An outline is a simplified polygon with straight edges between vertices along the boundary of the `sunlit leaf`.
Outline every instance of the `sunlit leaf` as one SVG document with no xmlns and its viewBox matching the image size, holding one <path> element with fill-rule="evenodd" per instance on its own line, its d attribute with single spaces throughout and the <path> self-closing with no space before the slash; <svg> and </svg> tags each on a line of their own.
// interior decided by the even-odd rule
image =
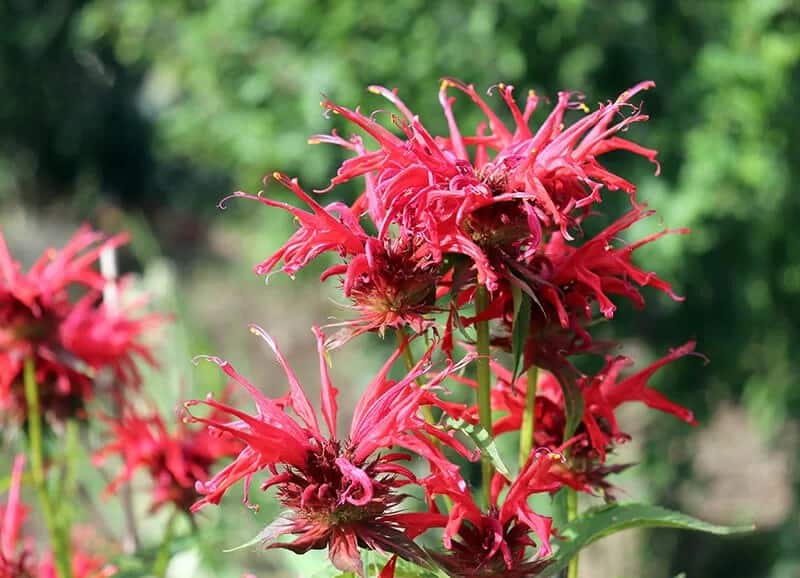
<svg viewBox="0 0 800 578">
<path fill-rule="evenodd" d="M 483 455 L 489 459 L 496 471 L 505 476 L 510 478 L 510 473 L 508 469 L 501 459 L 494 440 L 490 433 L 478 424 L 472 424 L 462 419 L 455 419 L 447 417 L 444 421 L 444 428 L 451 430 L 456 430 L 462 432 L 472 440 Z"/>
<path fill-rule="evenodd" d="M 577 519 L 559 529 L 562 539 L 558 542 L 553 564 L 541 574 L 541 578 L 554 578 L 567 566 L 569 561 L 583 548 L 602 538 L 623 530 L 635 528 L 672 528 L 705 532 L 720 535 L 728 535 L 749 532 L 755 530 L 753 525 L 737 526 L 727 526 L 717 525 L 702 521 L 686 514 L 651 505 L 631 503 L 632 504 L 616 504 L 594 508 L 587 511 Z"/>
</svg>

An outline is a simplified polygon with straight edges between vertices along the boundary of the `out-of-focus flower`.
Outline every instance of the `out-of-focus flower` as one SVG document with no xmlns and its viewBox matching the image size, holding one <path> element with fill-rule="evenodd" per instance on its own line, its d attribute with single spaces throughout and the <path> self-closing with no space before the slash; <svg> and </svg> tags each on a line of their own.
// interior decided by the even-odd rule
<svg viewBox="0 0 800 578">
<path fill-rule="evenodd" d="M 536 513 L 529 507 L 528 500 L 534 493 L 553 492 L 561 488 L 561 482 L 552 472 L 554 465 L 561 462 L 563 456 L 547 451 L 532 452 L 528 461 L 510 486 L 503 500 L 499 500 L 499 493 L 508 482 L 500 474 L 496 474 L 491 487 L 489 509 L 485 512 L 476 504 L 472 493 L 456 468 L 435 468 L 430 476 L 420 481 L 429 496 L 442 495 L 449 497 L 453 504 L 448 515 L 444 517 L 444 543 L 447 553 L 430 553 L 441 567 L 453 578 L 472 578 L 494 576 L 505 576 L 520 578 L 535 576 L 549 563 L 547 559 L 551 551 L 551 519 Z"/>
<path fill-rule="evenodd" d="M 15 459 L 12 471 L 9 493 L 5 505 L 0 506 L 0 578 L 58 578 L 52 554 L 48 552 L 37 563 L 34 549 L 35 541 L 31 538 L 25 539 L 21 533 L 28 509 L 21 501 L 20 493 L 25 457 L 19 454 Z M 73 540 L 71 564 L 74 578 L 107 578 L 117 573 L 116 567 L 107 563 L 100 557 L 87 555 L 77 542 Z"/>
<path fill-rule="evenodd" d="M 88 555 L 80 551 L 76 545 L 73 545 L 72 564 L 72 573 L 75 578 L 108 578 L 116 575 L 118 571 L 117 567 L 108 563 L 101 557 Z M 38 567 L 37 578 L 59 578 L 53 559 L 52 554 L 48 554 Z"/>
<path fill-rule="evenodd" d="M 565 484 L 589 493 L 600 492 L 613 500 L 613 486 L 607 482 L 606 477 L 627 467 L 627 464 L 606 464 L 606 456 L 617 444 L 626 442 L 630 437 L 618 428 L 616 409 L 627 402 L 640 402 L 652 408 L 675 416 L 693 426 L 696 422 L 691 411 L 669 400 L 662 394 L 648 385 L 649 378 L 663 366 L 694 351 L 695 342 L 687 342 L 645 368 L 627 377 L 620 376 L 620 371 L 633 363 L 626 357 L 609 357 L 605 366 L 596 375 L 577 378 L 577 384 L 584 401 L 584 411 L 581 422 L 573 435 L 568 439 L 564 438 L 566 418 L 562 388 L 554 374 L 543 372 L 538 382 L 535 409 L 535 447 L 548 448 L 562 452 L 568 459 L 552 468 Z M 527 376 L 523 375 L 511 386 L 511 373 L 500 365 L 493 362 L 492 369 L 498 379 L 492 393 L 492 406 L 504 415 L 494 423 L 494 435 L 520 430 L 527 388 Z"/>
<path fill-rule="evenodd" d="M 108 239 L 85 226 L 81 228 L 61 250 L 50 249 L 25 273 L 13 259 L 0 233 L 0 409 L 10 413 L 18 419 L 24 417 L 26 408 L 21 372 L 26 359 L 33 360 L 41 405 L 46 416 L 59 418 L 78 414 L 95 391 L 96 377 L 100 372 L 108 372 L 123 386 L 138 386 L 140 378 L 135 365 L 137 357 L 153 365 L 155 361 L 141 339 L 144 332 L 162 321 L 161 316 L 133 314 L 141 302 L 115 311 L 100 299 L 106 281 L 94 267 L 102 251 L 115 248 L 127 241 L 127 235 L 119 235 Z"/>
<path fill-rule="evenodd" d="M 153 411 L 146 415 L 137 415 L 133 409 L 128 409 L 118 418 L 105 420 L 113 433 L 113 440 L 93 456 L 94 463 L 100 465 L 109 455 L 118 454 L 123 460 L 123 469 L 109 484 L 105 494 L 115 494 L 121 484 L 129 482 L 138 469 L 145 470 L 150 477 L 153 485 L 152 512 L 170 502 L 179 510 L 188 512 L 190 507 L 199 497 L 194 487 L 196 481 L 206 481 L 210 476 L 210 471 L 220 459 L 237 455 L 241 449 L 242 443 L 228 435 L 211 435 L 207 428 L 190 429 L 182 421 L 174 432 L 169 431 L 158 412 Z"/>
<path fill-rule="evenodd" d="M 321 379 L 321 409 L 329 435 L 323 434 L 315 413 L 294 373 L 270 336 L 258 327 L 251 327 L 271 347 L 288 378 L 290 392 L 278 401 L 268 398 L 242 376 L 227 362 L 215 357 L 207 357 L 252 395 L 256 410 L 254 416 L 210 398 L 185 403 L 188 408 L 202 404 L 236 418 L 232 423 L 216 418 L 187 415 L 185 420 L 206 423 L 212 431 L 232 435 L 247 444 L 234 461 L 211 479 L 197 484 L 198 491 L 206 496 L 193 506 L 194 511 L 208 504 L 217 504 L 230 486 L 244 479 L 246 503 L 252 476 L 263 471 L 266 475 L 261 490 L 276 486 L 278 499 L 288 510 L 263 531 L 260 537 L 267 548 L 285 548 L 301 554 L 311 549 L 328 548 L 329 558 L 338 569 L 364 575 L 358 546 L 394 553 L 412 561 L 424 561 L 424 553 L 404 533 L 409 528 L 395 508 L 404 497 L 397 489 L 416 480 L 414 474 L 400 463 L 411 458 L 406 452 L 390 451 L 395 447 L 411 451 L 443 469 L 449 463 L 432 437 L 467 456 L 472 454 L 455 439 L 427 422 L 420 415 L 420 407 L 438 385 L 460 366 L 451 364 L 422 387 L 415 383 L 429 368 L 430 350 L 408 375 L 396 382 L 387 378 L 389 370 L 402 351 L 395 352 L 367 388 L 357 404 L 347 437 L 337 435 L 337 392 L 329 378 L 323 333 L 315 328 Z M 277 538 L 288 533 L 297 537 L 291 542 L 276 542 Z M 297 418 L 284 412 L 289 407 Z"/>
<path fill-rule="evenodd" d="M 9 491 L 6 503 L 0 506 L 0 578 L 24 578 L 30 575 L 32 561 L 31 545 L 19 544 L 21 529 L 27 514 L 27 508 L 22 504 L 20 496 L 21 481 L 24 465 L 24 456 L 20 454 L 14 460 Z"/>
</svg>

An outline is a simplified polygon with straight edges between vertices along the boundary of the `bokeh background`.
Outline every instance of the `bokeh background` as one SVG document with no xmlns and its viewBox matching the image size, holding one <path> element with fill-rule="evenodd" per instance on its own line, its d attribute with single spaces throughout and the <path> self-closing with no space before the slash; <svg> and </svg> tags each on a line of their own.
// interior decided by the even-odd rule
<svg viewBox="0 0 800 578">
<path fill-rule="evenodd" d="M 267 384 L 276 367 L 245 325 L 255 321 L 274 332 L 306 381 L 316 383 L 311 327 L 337 314 L 331 287 L 320 287 L 313 269 L 292 281 L 276 275 L 267 289 L 250 268 L 277 248 L 294 226 L 286 216 L 240 200 L 221 212 L 216 202 L 233 190 L 258 191 L 262 176 L 276 169 L 298 176 L 308 189 L 324 187 L 341 158 L 339 150 L 305 144 L 309 134 L 329 131 L 338 121 L 324 118 L 319 107 L 321 92 L 344 105 L 373 110 L 386 105 L 364 88 L 373 83 L 394 87 L 434 133 L 445 130 L 436 95 L 441 76 L 453 76 L 485 88 L 501 81 L 554 97 L 559 89 L 581 90 L 591 103 L 606 100 L 643 79 L 654 79 L 658 87 L 643 97 L 652 121 L 632 129 L 632 139 L 659 150 L 663 171 L 657 179 L 646 161 L 621 154 L 612 167 L 640 185 L 641 197 L 659 212 L 662 225 L 692 227 L 693 235 L 664 240 L 642 251 L 639 259 L 672 281 L 687 301 L 677 304 L 651 293 L 644 314 L 623 308 L 612 332 L 647 359 L 693 337 L 711 363 L 680 363 L 658 377 L 657 385 L 697 413 L 703 425 L 692 429 L 671 419 L 630 411 L 625 426 L 636 436 L 623 457 L 641 462 L 622 482 L 632 497 L 651 500 L 717 522 L 756 521 L 760 531 L 750 536 L 726 539 L 666 531 L 627 533 L 591 551 L 582 565 L 583 578 L 667 578 L 682 572 L 697 578 L 792 578 L 800 576 L 800 511 L 797 504 L 800 401 L 800 194 L 800 119 L 800 5 L 791 0 L 676 1 L 502 0 L 291 1 L 219 0 L 5 0 L 0 5 L 0 224 L 17 254 L 32 256 L 48 244 L 63 242 L 78 223 L 87 220 L 110 232 L 126 228 L 134 234 L 132 246 L 121 254 L 122 269 L 135 272 L 157 308 L 174 313 L 176 322 L 162 335 L 161 371 L 148 374 L 149 389 L 167 413 L 179 399 L 220 387 L 217 372 L 188 363 L 193 354 L 217 352 Z M 237 495 L 223 511 L 203 514 L 200 545 L 184 553 L 186 575 L 239 576 L 247 568 L 262 577 L 312 575 L 315 561 L 259 552 L 224 554 L 220 550 L 248 539 L 267 521 L 268 507 L 257 517 L 241 506 Z M 340 387 L 354 398 L 388 350 L 377 341 L 345 348 L 333 358 Z M 356 191 L 345 187 L 330 194 L 346 198 Z"/>
</svg>

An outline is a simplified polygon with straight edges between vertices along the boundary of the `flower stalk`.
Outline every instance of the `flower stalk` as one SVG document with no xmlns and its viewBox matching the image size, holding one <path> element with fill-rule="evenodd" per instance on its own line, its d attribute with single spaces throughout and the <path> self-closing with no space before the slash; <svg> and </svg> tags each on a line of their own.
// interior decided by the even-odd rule
<svg viewBox="0 0 800 578">
<path fill-rule="evenodd" d="M 568 523 L 574 520 L 578 517 L 578 495 L 576 490 L 571 488 L 566 488 L 566 518 Z M 578 578 L 579 562 L 579 555 L 576 553 L 574 557 L 569 562 L 567 570 L 567 578 Z"/>
<path fill-rule="evenodd" d="M 398 328 L 396 332 L 398 347 L 403 350 L 403 358 L 408 372 L 412 371 L 416 364 L 410 345 L 409 337 L 403 328 Z M 436 422 L 430 406 L 425 405 L 421 407 L 421 412 L 426 422 L 433 425 Z M 423 378 L 420 376 L 415 380 L 418 385 L 422 386 L 424 382 Z"/>
<path fill-rule="evenodd" d="M 476 380 L 478 385 L 476 393 L 480 424 L 489 434 L 493 435 L 491 404 L 490 340 L 489 329 L 489 321 L 485 319 L 476 321 L 477 341 Z M 489 504 L 489 498 L 493 468 L 488 456 L 482 455 L 481 460 L 482 482 L 482 490 L 485 504 Z M 488 289 L 484 286 L 478 286 L 475 293 L 475 313 L 477 318 L 488 308 L 489 300 Z"/>
<path fill-rule="evenodd" d="M 416 364 L 413 354 L 410 347 L 409 337 L 406 331 L 402 328 L 397 328 L 396 333 L 399 348 L 403 349 L 403 356 L 407 371 L 411 372 L 414 368 Z M 427 405 L 423 405 L 420 409 L 423 417 L 428 424 L 435 425 L 436 421 L 431 407 Z M 448 496 L 442 495 L 443 511 L 448 512 L 452 509 L 453 505 L 452 499 Z M 421 376 L 415 380 L 418 385 L 422 386 L 424 381 Z M 435 446 L 439 446 L 439 440 L 431 436 L 431 440 Z"/>
<path fill-rule="evenodd" d="M 44 469 L 41 410 L 39 400 L 38 385 L 36 381 L 34 362 L 30 359 L 26 359 L 23 372 L 24 385 L 28 414 L 28 427 L 29 447 L 32 477 L 52 546 L 55 564 L 60 578 L 72 578 L 71 558 L 69 544 L 69 521 L 58 518 L 49 494 Z"/>
<path fill-rule="evenodd" d="M 159 578 L 165 578 L 170 560 L 171 546 L 175 531 L 175 525 L 180 511 L 176 509 L 170 514 L 157 555 L 153 568 L 153 575 Z"/>
<path fill-rule="evenodd" d="M 538 367 L 532 364 L 527 373 L 527 383 L 524 407 L 520 432 L 519 457 L 519 465 L 521 469 L 527 461 L 534 444 L 535 420 L 535 402 L 537 390 L 538 372 Z"/>
</svg>

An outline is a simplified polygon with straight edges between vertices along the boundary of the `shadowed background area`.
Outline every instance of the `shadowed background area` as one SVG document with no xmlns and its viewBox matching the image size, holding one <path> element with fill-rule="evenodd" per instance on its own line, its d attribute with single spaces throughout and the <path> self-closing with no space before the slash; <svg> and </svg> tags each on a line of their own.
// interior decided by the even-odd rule
<svg viewBox="0 0 800 578">
<path fill-rule="evenodd" d="M 644 314 L 622 307 L 612 331 L 641 353 L 642 362 L 694 337 L 711 363 L 678 363 L 654 383 L 697 414 L 702 424 L 695 430 L 667 417 L 630 411 L 625 426 L 635 437 L 621 458 L 641 463 L 620 481 L 630 494 L 724 524 L 754 520 L 761 530 L 750 536 L 726 539 L 666 531 L 624 534 L 587 554 L 581 577 L 668 578 L 685 571 L 690 578 L 790 578 L 800 575 L 799 445 L 800 357 L 792 349 L 800 340 L 800 199 L 794 189 L 800 180 L 799 121 L 793 110 L 800 97 L 800 7 L 790 0 L 746 0 L 687 2 L 492 1 L 486 2 L 399 0 L 389 3 L 340 1 L 12 0 L 0 4 L 0 204 L 0 224 L 18 255 L 32 257 L 48 244 L 62 242 L 77 223 L 87 220 L 110 232 L 128 228 L 134 235 L 132 247 L 121 254 L 122 270 L 139 272 L 157 307 L 177 313 L 160 354 L 164 372 L 150 375 L 150 390 L 168 411 L 181 396 L 201 395 L 221 382 L 211 369 L 193 370 L 187 360 L 194 354 L 217 352 L 267 384 L 275 369 L 264 350 L 245 330 L 252 321 L 273 331 L 307 383 L 317 383 L 310 325 L 344 313 L 329 301 L 336 287 L 320 288 L 314 269 L 292 281 L 276 275 L 268 291 L 250 268 L 277 248 L 294 228 L 287 216 L 238 200 L 221 213 L 216 202 L 233 190 L 258 191 L 262 176 L 277 169 L 298 176 L 307 189 L 324 187 L 342 156 L 337 148 L 307 145 L 308 136 L 340 125 L 320 113 L 320 93 L 346 106 L 372 111 L 387 104 L 364 89 L 369 83 L 394 87 L 434 134 L 446 130 L 436 94 L 441 76 L 453 76 L 483 89 L 502 81 L 553 99 L 559 89 L 580 90 L 591 104 L 609 99 L 643 79 L 653 79 L 658 87 L 642 97 L 651 122 L 631 129 L 635 141 L 659 150 L 663 174 L 655 178 L 650 164 L 629 154 L 613 158 L 612 170 L 639 184 L 640 194 L 669 227 L 690 226 L 693 235 L 668 238 L 642 250 L 638 258 L 674 284 L 687 301 L 675 304 L 651 291 Z M 347 407 L 388 351 L 375 339 L 374 346 L 345 347 L 333 360 Z M 220 576 L 241 575 L 240 556 L 222 553 L 242 531 L 233 506 L 197 555 Z M 248 556 L 259 577 L 298 575 L 298 558 L 255 553 Z M 352 199 L 356 188 L 340 187 L 328 196 Z M 266 522 L 241 509 L 253 529 Z M 620 212 L 610 193 L 608 213 Z M 230 528 L 231 538 L 219 539 L 220 528 Z M 268 185 L 276 196 L 286 198 L 277 185 Z"/>
</svg>

